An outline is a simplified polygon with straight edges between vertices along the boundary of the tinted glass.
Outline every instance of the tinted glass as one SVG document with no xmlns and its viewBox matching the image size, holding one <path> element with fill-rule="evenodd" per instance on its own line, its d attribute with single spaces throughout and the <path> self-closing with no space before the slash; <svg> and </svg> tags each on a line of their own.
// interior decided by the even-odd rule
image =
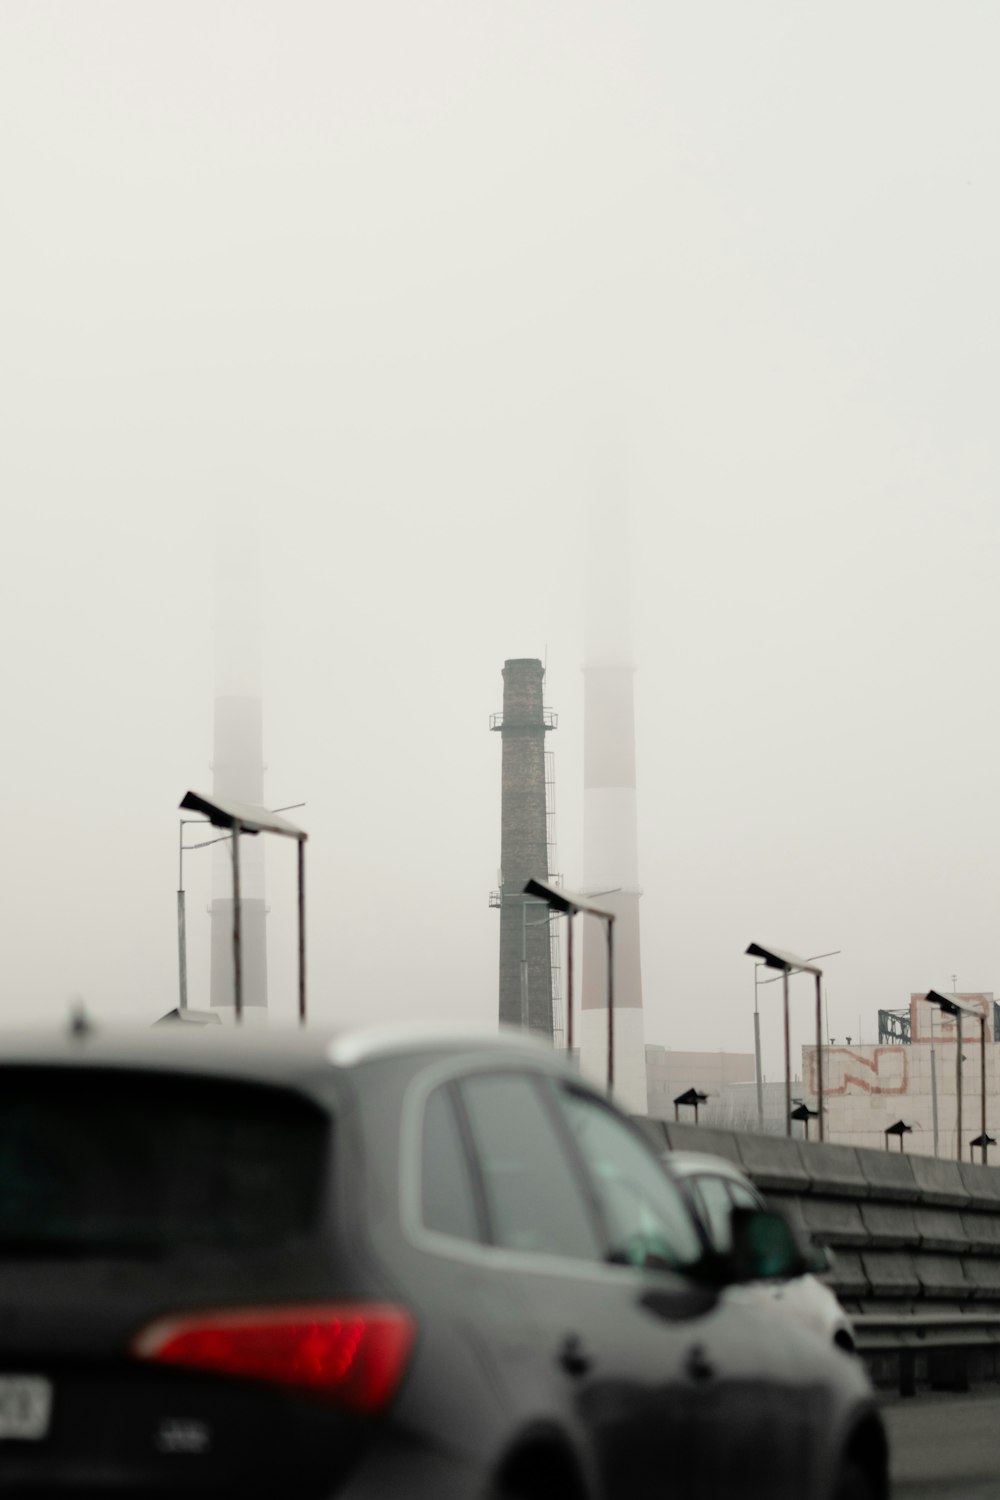
<svg viewBox="0 0 1000 1500">
<path fill-rule="evenodd" d="M 573 1166 L 556 1133 L 535 1083 L 519 1074 L 484 1075 L 463 1081 L 462 1091 L 482 1175 L 493 1242 L 513 1250 L 599 1260 L 601 1252 L 585 1200 L 574 1175 Z"/>
<path fill-rule="evenodd" d="M 467 1164 L 455 1115 L 446 1088 L 439 1088 L 430 1095 L 424 1112 L 422 1154 L 422 1190 L 423 1222 L 427 1228 L 439 1233 L 467 1240 L 479 1240 L 474 1199 Z"/>
<path fill-rule="evenodd" d="M 759 1209 L 764 1206 L 763 1201 L 757 1193 L 746 1185 L 729 1181 L 729 1189 L 734 1205 L 740 1208 L 749 1209 Z"/>
<path fill-rule="evenodd" d="M 722 1253 L 728 1252 L 732 1244 L 731 1212 L 733 1204 L 726 1182 L 717 1176 L 704 1175 L 692 1179 L 692 1188 L 711 1242 L 714 1248 Z"/>
<path fill-rule="evenodd" d="M 559 1098 L 593 1180 L 610 1230 L 612 1256 L 628 1263 L 682 1269 L 692 1265 L 702 1257 L 702 1245 L 690 1211 L 681 1194 L 627 1124 L 596 1099 L 572 1090 L 561 1090 Z"/>
<path fill-rule="evenodd" d="M 190 1247 L 243 1248 L 273 1245 L 308 1229 L 317 1217 L 324 1172 L 328 1124 L 320 1109 L 285 1091 L 223 1081 L 81 1069 L 11 1069 L 0 1071 L 0 1253 L 145 1255 Z"/>
</svg>

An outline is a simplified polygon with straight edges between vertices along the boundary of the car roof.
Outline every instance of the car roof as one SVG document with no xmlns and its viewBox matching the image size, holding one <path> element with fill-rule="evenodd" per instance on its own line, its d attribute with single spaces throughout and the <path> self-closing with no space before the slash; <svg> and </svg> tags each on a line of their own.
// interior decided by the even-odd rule
<svg viewBox="0 0 1000 1500">
<path fill-rule="evenodd" d="M 66 1028 L 0 1031 L 0 1066 L 98 1067 L 226 1075 L 276 1083 L 293 1081 L 328 1070 L 351 1069 L 376 1058 L 436 1053 L 445 1056 L 468 1053 L 531 1061 L 532 1065 L 565 1071 L 562 1055 L 540 1041 L 517 1033 L 465 1030 L 435 1026 L 345 1026 L 338 1028 L 263 1027 L 256 1025 L 191 1027 L 180 1024 L 140 1028 L 79 1024 Z"/>
<path fill-rule="evenodd" d="M 746 1172 L 727 1158 L 707 1153 L 683 1151 L 666 1151 L 661 1154 L 677 1177 L 688 1177 L 702 1175 L 713 1175 L 725 1177 L 736 1182 L 753 1187 L 753 1183 Z"/>
</svg>

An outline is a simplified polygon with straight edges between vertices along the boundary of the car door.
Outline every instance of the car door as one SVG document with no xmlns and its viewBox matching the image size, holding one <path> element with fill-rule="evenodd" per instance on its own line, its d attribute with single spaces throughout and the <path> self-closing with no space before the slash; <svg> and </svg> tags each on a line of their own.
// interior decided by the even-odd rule
<svg viewBox="0 0 1000 1500">
<path fill-rule="evenodd" d="M 703 1343 L 718 1298 L 713 1291 L 693 1284 L 678 1268 L 701 1259 L 702 1247 L 687 1207 L 641 1146 L 635 1173 L 642 1176 L 641 1207 L 630 1227 L 646 1237 L 620 1246 L 621 1261 L 609 1260 L 613 1247 L 597 1193 L 585 1173 L 552 1084 L 543 1077 L 508 1070 L 463 1078 L 460 1090 L 485 1201 L 491 1239 L 508 1274 L 516 1275 L 531 1302 L 542 1358 L 552 1383 L 553 1417 L 570 1421 L 593 1455 L 603 1495 L 628 1494 L 631 1500 L 662 1500 L 666 1478 L 681 1474 L 697 1485 L 703 1458 L 700 1417 L 705 1379 Z M 626 1151 L 635 1144 L 625 1124 Z"/>
<path fill-rule="evenodd" d="M 661 1305 L 665 1315 L 655 1337 L 641 1341 L 650 1358 L 662 1359 L 659 1392 L 661 1410 L 683 1412 L 688 1441 L 697 1440 L 697 1473 L 707 1495 L 770 1499 L 801 1494 L 808 1475 L 808 1436 L 815 1413 L 814 1392 L 803 1388 L 801 1360 L 777 1320 L 738 1287 L 728 1288 L 692 1316 L 681 1315 L 675 1273 L 695 1269 L 680 1219 L 689 1213 L 684 1197 L 632 1126 L 604 1101 L 572 1085 L 560 1085 L 554 1092 L 597 1196 L 612 1240 L 612 1254 L 620 1258 L 623 1299 L 644 1308 Z M 650 1290 L 660 1281 L 665 1285 L 662 1301 Z"/>
</svg>

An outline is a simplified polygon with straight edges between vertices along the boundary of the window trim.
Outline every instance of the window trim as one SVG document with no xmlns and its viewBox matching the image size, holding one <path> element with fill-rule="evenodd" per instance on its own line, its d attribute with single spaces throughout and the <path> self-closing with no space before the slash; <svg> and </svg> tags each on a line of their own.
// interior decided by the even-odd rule
<svg viewBox="0 0 1000 1500">
<path fill-rule="evenodd" d="M 494 1250 L 548 1260 L 554 1259 L 572 1264 L 603 1265 L 610 1250 L 610 1241 L 605 1220 L 582 1160 L 572 1141 L 568 1127 L 552 1095 L 553 1085 L 559 1082 L 543 1072 L 514 1067 L 502 1070 L 524 1079 L 537 1097 L 543 1115 L 548 1121 L 584 1208 L 584 1214 L 590 1225 L 599 1254 L 595 1259 L 589 1256 L 568 1256 L 555 1252 L 538 1252 L 518 1251 L 502 1245 L 494 1238 L 491 1223 L 486 1244 Z M 455 1083 L 468 1131 L 468 1148 L 471 1154 L 473 1175 L 478 1179 L 487 1223 L 490 1219 L 488 1195 L 462 1092 L 462 1083 L 471 1080 L 471 1074 Z M 492 1076 L 496 1070 L 479 1068 L 474 1077 Z"/>
<path fill-rule="evenodd" d="M 717 1247 L 712 1229 L 712 1220 L 711 1209 L 703 1194 L 702 1184 L 708 1181 L 720 1184 L 731 1213 L 736 1204 L 732 1194 L 732 1185 L 729 1179 L 719 1172 L 706 1171 L 690 1174 L 687 1180 L 690 1184 L 690 1195 L 695 1205 L 695 1214 L 712 1250 L 717 1254 L 729 1253 Z"/>
<path fill-rule="evenodd" d="M 474 1163 L 469 1125 L 457 1080 L 448 1080 L 430 1089 L 423 1098 L 420 1112 L 418 1164 L 418 1183 L 416 1195 L 416 1207 L 421 1230 L 427 1235 L 454 1243 L 478 1245 L 489 1244 L 489 1223 L 488 1208 Z M 477 1238 L 473 1239 L 429 1227 L 424 1218 L 424 1147 L 427 1104 L 439 1091 L 443 1093 L 456 1131 L 458 1151 L 463 1164 L 471 1198 L 473 1217 Z"/>
<path fill-rule="evenodd" d="M 565 1093 L 574 1095 L 599 1108 L 625 1129 L 625 1133 L 632 1136 L 675 1191 L 691 1220 L 691 1225 L 703 1255 L 715 1253 L 708 1234 L 681 1181 L 663 1170 L 663 1166 L 643 1134 L 628 1117 L 623 1117 L 599 1094 L 579 1084 L 577 1080 L 556 1078 L 550 1081 Z M 585 1178 L 588 1200 L 593 1197 L 602 1227 L 606 1256 L 614 1253 L 614 1243 L 603 1207 L 591 1179 L 591 1175 L 570 1126 L 557 1101 L 552 1099 L 552 1108 L 560 1117 L 560 1122 L 568 1138 L 578 1172 Z M 612 1269 L 637 1271 L 658 1277 L 673 1276 L 685 1281 L 696 1280 L 693 1269 L 658 1267 L 638 1267 L 621 1261 L 605 1261 Z"/>
<path fill-rule="evenodd" d="M 400 1114 L 400 1133 L 398 1197 L 401 1229 L 405 1239 L 421 1252 L 495 1271 L 557 1275 L 573 1274 L 579 1280 L 620 1284 L 623 1276 L 646 1285 L 652 1278 L 658 1286 L 669 1276 L 686 1283 L 691 1279 L 682 1273 L 618 1263 L 512 1249 L 491 1243 L 459 1239 L 427 1228 L 421 1220 L 423 1115 L 427 1100 L 435 1088 L 485 1074 L 511 1073 L 531 1080 L 545 1092 L 546 1083 L 566 1086 L 602 1104 L 601 1096 L 577 1085 L 577 1080 L 543 1066 L 528 1066 L 523 1058 L 498 1058 L 494 1051 L 444 1060 L 418 1074 L 407 1087 Z M 473 1181 L 480 1176 L 474 1152 L 468 1163 Z M 579 1171 L 575 1155 L 567 1162 L 576 1177 Z"/>
</svg>

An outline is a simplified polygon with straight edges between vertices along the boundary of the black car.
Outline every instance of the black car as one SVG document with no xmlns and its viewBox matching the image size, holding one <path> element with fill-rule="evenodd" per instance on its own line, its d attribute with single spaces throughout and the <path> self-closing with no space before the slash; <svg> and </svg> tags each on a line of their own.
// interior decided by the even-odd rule
<svg viewBox="0 0 1000 1500">
<path fill-rule="evenodd" d="M 848 1357 L 728 1292 L 741 1277 L 788 1273 L 796 1252 L 781 1221 L 753 1212 L 735 1215 L 733 1253 L 725 1259 L 706 1246 L 682 1195 L 631 1122 L 544 1047 L 520 1041 L 357 1029 L 333 1034 L 169 1029 L 139 1034 L 6 1035 L 0 1049 L 0 1491 L 6 1496 L 182 1496 L 440 1500 L 638 1500 L 675 1495 L 873 1500 L 886 1494 L 885 1439 L 865 1376 Z"/>
</svg>

